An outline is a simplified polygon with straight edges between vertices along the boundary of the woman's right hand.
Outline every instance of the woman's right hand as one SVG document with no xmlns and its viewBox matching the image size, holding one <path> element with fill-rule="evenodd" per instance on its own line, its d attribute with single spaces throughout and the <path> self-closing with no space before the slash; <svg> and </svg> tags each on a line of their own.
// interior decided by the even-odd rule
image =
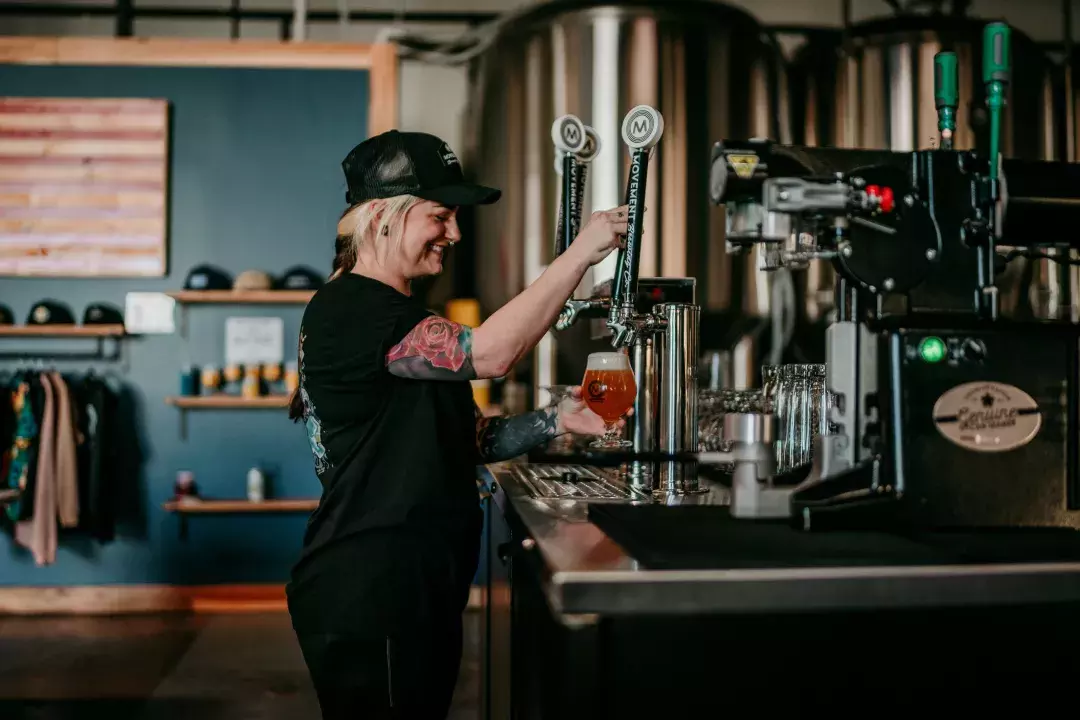
<svg viewBox="0 0 1080 720">
<path fill-rule="evenodd" d="M 609 255 L 611 251 L 623 246 L 627 229 L 628 217 L 627 206 L 623 205 L 607 211 L 594 212 L 585 226 L 570 245 L 570 249 L 582 254 L 590 266 L 597 264 Z"/>
</svg>

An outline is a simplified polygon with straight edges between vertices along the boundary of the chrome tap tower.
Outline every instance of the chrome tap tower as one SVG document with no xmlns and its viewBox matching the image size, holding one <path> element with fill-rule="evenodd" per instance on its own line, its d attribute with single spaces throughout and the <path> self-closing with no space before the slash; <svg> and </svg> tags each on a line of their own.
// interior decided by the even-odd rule
<svg viewBox="0 0 1080 720">
<path fill-rule="evenodd" d="M 628 348 L 637 384 L 637 394 L 629 428 L 635 452 L 687 453 L 697 451 L 697 366 L 700 307 L 692 302 L 660 302 L 643 311 L 638 275 L 645 194 L 649 160 L 663 133 L 663 116 L 654 108 L 640 104 L 624 116 L 621 136 L 631 153 L 625 200 L 629 214 L 626 242 L 618 256 L 607 322 L 614 348 Z M 664 461 L 656 467 L 647 462 L 630 461 L 627 470 L 630 483 L 635 488 L 662 494 L 696 493 L 704 490 L 698 481 L 696 464 L 690 461 Z"/>
<path fill-rule="evenodd" d="M 636 395 L 632 415 L 628 418 L 627 429 L 634 453 L 692 453 L 698 450 L 697 372 L 700 307 L 695 302 L 696 281 L 692 278 L 638 278 L 648 164 L 664 131 L 663 117 L 655 108 L 640 104 L 624 116 L 621 136 L 631 155 L 625 197 L 629 217 L 625 244 L 618 254 L 615 276 L 609 294 L 600 289 L 593 298 L 568 300 L 555 328 L 560 331 L 571 327 L 578 319 L 605 317 L 613 347 L 627 351 L 636 380 Z M 684 460 L 660 462 L 632 460 L 626 466 L 627 481 L 636 490 L 664 495 L 704 492 L 698 481 L 696 463 Z M 575 185 L 580 194 L 581 171 L 572 165 L 589 149 L 579 150 L 571 142 L 576 136 L 566 117 L 557 120 L 551 131 L 562 173 L 563 188 L 560 215 L 561 237 L 576 231 L 566 219 L 567 212 L 580 212 L 580 202 L 575 204 Z M 567 246 L 557 241 L 557 253 Z"/>
</svg>

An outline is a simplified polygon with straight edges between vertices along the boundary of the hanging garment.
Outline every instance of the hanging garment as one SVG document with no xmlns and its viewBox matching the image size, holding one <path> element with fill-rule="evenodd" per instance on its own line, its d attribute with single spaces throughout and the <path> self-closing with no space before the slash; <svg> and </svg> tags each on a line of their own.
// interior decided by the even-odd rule
<svg viewBox="0 0 1080 720">
<path fill-rule="evenodd" d="M 9 450 L 13 444 L 17 425 L 17 416 L 12 402 L 11 391 L 14 386 L 14 378 L 4 372 L 0 377 L 0 490 L 6 490 Z"/>
<path fill-rule="evenodd" d="M 40 374 L 40 382 L 44 396 L 44 402 L 35 476 L 36 486 L 34 492 L 34 510 L 32 519 L 19 521 L 15 528 L 15 537 L 17 542 L 31 551 L 37 565 L 42 566 L 55 562 L 58 535 L 57 520 L 57 493 L 55 473 L 55 392 L 51 382 L 45 374 Z"/>
<path fill-rule="evenodd" d="M 59 517 L 61 525 L 66 528 L 73 528 L 78 525 L 79 515 L 79 484 L 75 440 L 75 430 L 73 424 L 70 393 L 68 386 L 59 373 L 53 372 L 48 375 L 56 391 L 54 406 L 56 430 L 55 443 L 55 474 Z"/>
<path fill-rule="evenodd" d="M 23 494 L 22 498 L 9 504 L 6 509 L 7 516 L 13 521 L 19 520 L 25 507 L 32 506 L 32 497 L 27 497 L 30 492 L 29 483 L 39 430 L 30 396 L 31 392 L 29 378 L 19 373 L 9 386 L 8 393 L 15 418 L 15 432 L 10 445 L 4 449 L 0 479 L 7 488 L 20 490 Z"/>
<path fill-rule="evenodd" d="M 40 374 L 36 372 L 27 372 L 26 376 L 29 387 L 29 400 L 38 430 L 38 434 L 32 447 L 26 480 L 27 484 L 23 494 L 21 511 L 18 520 L 29 520 L 33 517 L 40 452 L 41 432 L 45 402 L 45 393 Z"/>
<path fill-rule="evenodd" d="M 115 395 L 102 378 L 89 374 L 79 382 L 76 392 L 78 411 L 78 431 L 83 440 L 78 449 L 78 473 L 81 502 L 79 527 L 99 541 L 112 540 L 115 534 L 115 505 L 117 499 L 112 482 L 113 476 L 121 471 L 114 461 L 115 445 L 122 440 L 125 433 L 114 431 L 117 416 Z M 133 435 L 136 430 L 132 429 L 126 434 Z"/>
</svg>

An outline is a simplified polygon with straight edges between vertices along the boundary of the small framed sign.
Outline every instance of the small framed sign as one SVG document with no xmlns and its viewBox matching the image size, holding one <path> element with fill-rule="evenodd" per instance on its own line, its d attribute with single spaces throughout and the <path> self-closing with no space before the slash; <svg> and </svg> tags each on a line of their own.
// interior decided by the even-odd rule
<svg viewBox="0 0 1080 720">
<path fill-rule="evenodd" d="M 226 337 L 225 348 L 226 364 L 252 365 L 257 364 L 282 364 L 284 355 L 284 323 L 281 317 L 231 317 L 226 319 Z"/>
</svg>

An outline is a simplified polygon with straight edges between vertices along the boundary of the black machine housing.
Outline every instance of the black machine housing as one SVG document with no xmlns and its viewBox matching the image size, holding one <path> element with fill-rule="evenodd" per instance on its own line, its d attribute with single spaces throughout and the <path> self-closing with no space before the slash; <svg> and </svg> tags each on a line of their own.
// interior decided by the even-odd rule
<svg viewBox="0 0 1080 720">
<path fill-rule="evenodd" d="M 1080 164 L 1005 159 L 994 169 L 975 152 L 943 150 L 896 152 L 782 146 L 763 141 L 716 144 L 713 154 L 710 199 L 732 213 L 749 204 L 761 218 L 761 239 L 744 232 L 728 245 L 778 241 L 766 234 L 776 212 L 789 217 L 800 249 L 831 260 L 837 271 L 837 320 L 862 326 L 855 345 L 829 346 L 829 363 L 846 363 L 856 376 L 854 396 L 837 399 L 849 420 L 840 430 L 851 443 L 851 462 L 821 474 L 817 457 L 811 475 L 793 494 L 792 517 L 807 528 L 880 524 L 891 521 L 927 527 L 1080 527 L 1080 417 L 1080 326 L 1068 321 L 1049 321 L 1019 314 L 1001 317 L 995 279 L 1011 257 L 1042 255 L 1048 247 L 1080 247 Z"/>
</svg>

